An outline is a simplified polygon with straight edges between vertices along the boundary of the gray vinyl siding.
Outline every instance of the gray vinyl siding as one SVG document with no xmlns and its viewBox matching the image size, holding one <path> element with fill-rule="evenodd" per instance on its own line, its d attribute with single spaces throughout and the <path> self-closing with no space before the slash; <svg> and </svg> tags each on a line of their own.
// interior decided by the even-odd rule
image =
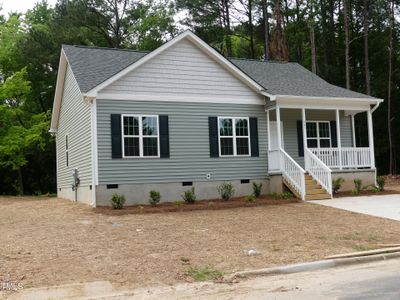
<svg viewBox="0 0 400 300">
<path fill-rule="evenodd" d="M 147 95 L 191 97 L 202 97 L 213 98 L 217 96 L 228 99 L 234 98 L 243 100 L 247 99 L 252 100 L 261 98 L 246 85 L 211 58 L 196 46 L 189 41 L 185 39 L 167 49 L 152 59 L 115 82 L 100 92 L 107 94 L 124 94 Z"/>
<path fill-rule="evenodd" d="M 211 180 L 256 179 L 266 178 L 268 169 L 267 160 L 267 134 L 266 117 L 263 105 L 243 105 L 200 103 L 162 102 L 142 102 L 122 100 L 97 100 L 98 154 L 98 164 L 99 184 L 147 183 L 158 182 L 206 181 L 206 174 L 211 172 Z M 110 114 L 127 114 L 160 114 L 169 115 L 170 158 L 133 158 L 111 159 L 111 127 Z M 210 158 L 208 116 L 258 117 L 259 143 L 260 157 Z"/>
<path fill-rule="evenodd" d="M 83 101 L 80 90 L 69 66 L 66 71 L 65 81 L 59 120 L 58 131 L 56 136 L 57 156 L 57 184 L 58 188 L 71 186 L 72 182 L 72 173 L 74 168 L 78 168 L 81 181 L 81 186 L 87 186 L 92 184 L 91 137 L 91 111 L 90 106 Z M 66 139 L 66 135 L 68 135 L 69 153 L 69 167 L 66 166 L 66 153 L 65 149 Z"/>
<path fill-rule="evenodd" d="M 300 109 L 281 109 L 281 120 L 283 123 L 284 147 L 285 151 L 297 161 L 300 165 L 304 165 L 304 158 L 298 155 L 297 121 L 302 119 Z M 340 111 L 340 121 L 341 139 L 342 147 L 352 147 L 352 137 L 351 120 L 350 116 L 345 116 L 343 111 Z M 310 121 L 336 121 L 336 112 L 332 110 L 306 110 L 306 119 Z M 275 120 L 275 110 L 271 114 L 271 120 Z"/>
</svg>

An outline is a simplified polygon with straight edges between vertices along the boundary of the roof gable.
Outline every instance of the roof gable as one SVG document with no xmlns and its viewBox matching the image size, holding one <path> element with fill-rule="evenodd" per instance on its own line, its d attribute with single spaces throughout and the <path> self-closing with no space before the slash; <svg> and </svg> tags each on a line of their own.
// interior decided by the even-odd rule
<svg viewBox="0 0 400 300">
<path fill-rule="evenodd" d="M 235 98 L 245 100 L 255 99 L 261 104 L 263 103 L 260 94 L 255 91 L 238 78 L 240 76 L 231 72 L 219 64 L 214 57 L 210 56 L 206 51 L 200 48 L 189 39 L 181 39 L 165 50 L 108 85 L 98 92 L 97 98 L 104 98 L 117 97 L 122 94 L 127 95 L 127 97 L 144 97 L 150 95 L 154 98 L 161 97 L 174 99 L 187 98 L 193 99 L 195 97 L 214 99 L 218 98 L 231 99 Z"/>
</svg>

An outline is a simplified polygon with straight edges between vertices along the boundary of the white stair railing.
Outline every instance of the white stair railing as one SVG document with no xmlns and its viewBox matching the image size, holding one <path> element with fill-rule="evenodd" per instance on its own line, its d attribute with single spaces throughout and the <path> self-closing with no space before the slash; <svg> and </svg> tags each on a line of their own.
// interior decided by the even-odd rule
<svg viewBox="0 0 400 300">
<path fill-rule="evenodd" d="M 305 193 L 306 195 L 305 186 L 305 170 L 289 155 L 281 147 L 280 152 L 281 170 L 283 178 L 291 185 L 300 196 L 302 200 L 305 200 Z"/>
<path fill-rule="evenodd" d="M 307 148 L 305 148 L 304 158 L 305 160 L 305 170 L 324 188 L 332 197 L 332 178 L 331 174 L 332 172 L 330 168 L 326 165 L 313 153 Z"/>
</svg>

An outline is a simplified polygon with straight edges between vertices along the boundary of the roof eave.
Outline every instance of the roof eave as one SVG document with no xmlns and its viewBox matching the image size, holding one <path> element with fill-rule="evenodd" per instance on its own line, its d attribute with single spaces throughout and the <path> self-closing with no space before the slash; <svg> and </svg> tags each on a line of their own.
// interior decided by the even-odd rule
<svg viewBox="0 0 400 300">
<path fill-rule="evenodd" d="M 55 91 L 55 95 L 53 103 L 52 115 L 49 132 L 52 133 L 56 133 L 58 128 L 58 123 L 61 106 L 61 102 L 63 94 L 65 79 L 66 71 L 68 64 L 68 62 L 65 53 L 63 49 L 61 49 L 60 59 L 59 64 L 57 75 L 56 87 Z"/>
</svg>

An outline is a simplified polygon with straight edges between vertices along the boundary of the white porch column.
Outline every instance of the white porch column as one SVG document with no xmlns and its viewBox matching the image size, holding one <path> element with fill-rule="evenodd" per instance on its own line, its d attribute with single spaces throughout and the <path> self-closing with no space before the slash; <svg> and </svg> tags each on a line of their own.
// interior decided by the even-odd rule
<svg viewBox="0 0 400 300">
<path fill-rule="evenodd" d="M 271 143 L 270 126 L 270 111 L 268 110 L 266 111 L 267 115 L 267 129 L 268 145 L 268 151 L 271 151 Z"/>
<path fill-rule="evenodd" d="M 302 108 L 302 125 L 303 143 L 303 150 L 304 152 L 307 147 L 308 149 L 307 145 L 307 141 L 306 122 L 306 115 L 305 108 Z M 304 163 L 306 164 L 306 159 Z M 304 157 L 305 159 L 305 155 L 304 153 Z M 308 167 L 306 166 L 305 166 L 306 168 Z"/>
<path fill-rule="evenodd" d="M 280 107 L 278 106 L 276 106 L 276 117 L 277 125 L 278 147 L 280 149 L 282 148 L 281 137 L 281 124 Z"/>
<path fill-rule="evenodd" d="M 337 138 L 337 142 L 339 158 L 339 168 L 342 169 L 342 160 L 341 143 L 341 139 L 340 124 L 340 120 L 339 109 L 336 109 L 336 124 Z"/>
<path fill-rule="evenodd" d="M 352 139 L 354 149 L 356 146 L 356 138 L 355 129 L 356 131 L 355 124 L 355 120 L 354 116 L 356 115 L 352 114 L 351 116 L 352 132 Z"/>
<path fill-rule="evenodd" d="M 372 113 L 370 108 L 367 112 L 368 130 L 368 135 L 370 152 L 371 160 L 371 168 L 375 168 L 374 146 L 374 139 L 373 126 Z"/>
</svg>

